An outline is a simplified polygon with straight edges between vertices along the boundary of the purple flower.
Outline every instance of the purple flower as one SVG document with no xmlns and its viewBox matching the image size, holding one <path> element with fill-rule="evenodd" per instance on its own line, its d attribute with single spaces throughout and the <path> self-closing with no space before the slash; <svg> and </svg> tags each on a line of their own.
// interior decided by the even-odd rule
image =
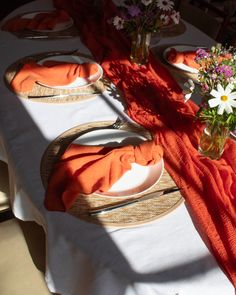
<svg viewBox="0 0 236 295">
<path fill-rule="evenodd" d="M 231 66 L 226 65 L 222 65 L 217 67 L 216 68 L 216 73 L 221 74 L 223 74 L 225 77 L 226 78 L 232 77 L 233 75 L 233 71 L 231 67 Z"/>
<path fill-rule="evenodd" d="M 196 53 L 196 60 L 204 59 L 205 58 L 209 57 L 209 53 L 203 49 L 201 48 L 197 50 Z"/>
<path fill-rule="evenodd" d="M 134 5 L 129 5 L 131 6 L 127 6 L 128 13 L 133 17 L 138 16 L 141 12 L 140 8 L 138 6 Z"/>
</svg>

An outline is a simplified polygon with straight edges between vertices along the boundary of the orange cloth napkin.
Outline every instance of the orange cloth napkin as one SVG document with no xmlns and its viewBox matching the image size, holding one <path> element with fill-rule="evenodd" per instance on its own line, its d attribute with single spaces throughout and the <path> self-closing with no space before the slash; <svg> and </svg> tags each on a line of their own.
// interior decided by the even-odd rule
<svg viewBox="0 0 236 295">
<path fill-rule="evenodd" d="M 34 30 L 52 30 L 58 23 L 62 23 L 68 21 L 70 18 L 69 14 L 66 11 L 62 10 L 55 10 L 57 11 L 49 12 L 41 12 L 36 14 L 32 19 L 26 18 L 24 18 L 24 16 L 19 17 L 15 17 L 6 21 L 6 23 L 2 26 L 2 30 L 13 32 L 17 32 L 21 31 L 25 29 Z"/>
<path fill-rule="evenodd" d="M 181 63 L 186 65 L 190 67 L 195 69 L 199 69 L 200 67 L 200 65 L 195 61 L 196 55 L 196 51 L 178 51 L 174 48 L 172 48 L 167 52 L 166 57 L 167 59 L 170 63 L 175 64 Z"/>
<path fill-rule="evenodd" d="M 66 151 L 59 162 L 55 164 L 48 186 L 46 194 L 45 203 L 46 208 L 50 210 L 55 210 L 64 211 L 69 208 L 80 193 L 90 194 L 96 191 L 104 192 L 109 190 L 114 183 L 127 171 L 131 169 L 131 163 L 136 163 L 144 166 L 148 165 L 152 165 L 158 162 L 163 156 L 163 151 L 161 146 L 154 141 L 146 141 L 136 146 L 131 145 L 114 148 L 101 146 L 88 146 L 73 144 Z"/>
<path fill-rule="evenodd" d="M 41 65 L 40 65 L 35 62 L 26 63 L 15 76 L 12 80 L 10 85 L 12 89 L 16 92 L 22 92 L 31 91 L 33 87 L 35 82 L 39 82 L 46 85 L 51 86 L 60 86 L 67 85 L 73 82 L 77 77 L 84 78 L 88 78 L 99 70 L 95 63 L 86 63 L 82 64 L 61 62 L 53 61 L 48 61 Z"/>
</svg>

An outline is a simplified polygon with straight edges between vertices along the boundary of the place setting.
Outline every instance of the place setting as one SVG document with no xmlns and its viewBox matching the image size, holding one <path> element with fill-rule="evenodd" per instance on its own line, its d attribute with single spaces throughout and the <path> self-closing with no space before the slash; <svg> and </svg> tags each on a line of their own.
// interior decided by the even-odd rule
<svg viewBox="0 0 236 295">
<path fill-rule="evenodd" d="M 154 220 L 169 213 L 181 204 L 183 200 L 179 189 L 165 169 L 162 147 L 155 143 L 151 133 L 142 127 L 118 119 L 115 123 L 111 121 L 97 122 L 80 125 L 64 132 L 50 144 L 43 155 L 41 162 L 41 174 L 42 182 L 46 191 L 45 206 L 50 211 L 64 211 L 82 220 L 102 225 L 122 227 L 133 226 Z M 132 154 L 135 153 L 135 161 Z"/>
<path fill-rule="evenodd" d="M 109 86 L 109 82 L 103 77 L 103 70 L 101 66 L 93 60 L 92 56 L 79 52 L 76 49 L 71 51 L 65 51 L 47 52 L 29 56 L 16 61 L 16 62 L 9 66 L 5 73 L 5 81 L 10 90 L 17 94 L 19 98 L 25 99 L 36 102 L 55 103 L 64 103 L 84 100 L 101 94 Z"/>
<path fill-rule="evenodd" d="M 177 36 L 184 34 L 184 33 L 186 30 L 186 26 L 182 20 L 178 20 L 180 21 L 177 23 L 173 23 L 166 25 L 164 25 L 159 29 L 151 34 L 150 47 L 152 48 L 156 46 L 158 46 L 160 40 L 164 38 L 176 37 Z"/>
<path fill-rule="evenodd" d="M 171 65 L 176 68 L 193 74 L 198 74 L 199 65 L 197 64 L 195 60 L 196 56 L 196 52 L 199 47 L 187 45 L 175 45 L 168 47 L 164 50 L 163 54 L 163 58 Z"/>
<path fill-rule="evenodd" d="M 206 47 L 202 47 L 197 45 L 187 44 L 167 44 L 160 46 L 152 48 L 152 52 L 156 58 L 161 61 L 163 65 L 165 65 L 179 83 L 182 84 L 187 80 L 185 79 L 190 79 L 197 83 L 198 81 L 199 64 L 195 60 L 197 53 L 197 49 L 206 49 Z"/>
<path fill-rule="evenodd" d="M 172 23 L 168 25 L 162 27 L 161 30 L 161 34 L 163 38 L 175 37 L 180 35 L 184 34 L 186 30 L 186 26 L 182 20 L 180 19 L 178 23 Z"/>
<path fill-rule="evenodd" d="M 29 12 L 22 14 L 17 15 L 5 21 L 1 26 L 1 30 L 10 32 L 19 38 L 36 40 L 40 40 L 64 38 L 70 38 L 78 36 L 79 34 L 78 30 L 74 24 L 74 21 L 65 10 L 46 10 L 44 11 L 35 11 Z"/>
</svg>

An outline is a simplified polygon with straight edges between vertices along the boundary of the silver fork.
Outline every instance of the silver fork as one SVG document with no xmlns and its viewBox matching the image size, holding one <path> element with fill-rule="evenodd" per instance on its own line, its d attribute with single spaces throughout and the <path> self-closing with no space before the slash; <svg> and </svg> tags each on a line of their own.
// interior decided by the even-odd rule
<svg viewBox="0 0 236 295">
<path fill-rule="evenodd" d="M 119 117 L 117 117 L 116 121 L 110 125 L 105 126 L 101 126 L 92 128 L 92 130 L 105 129 L 119 129 L 128 121 L 124 119 L 124 120 Z"/>
<path fill-rule="evenodd" d="M 111 126 L 112 128 L 117 129 L 121 128 L 127 121 L 127 120 L 122 119 L 119 117 L 118 116 L 116 120 Z"/>
</svg>

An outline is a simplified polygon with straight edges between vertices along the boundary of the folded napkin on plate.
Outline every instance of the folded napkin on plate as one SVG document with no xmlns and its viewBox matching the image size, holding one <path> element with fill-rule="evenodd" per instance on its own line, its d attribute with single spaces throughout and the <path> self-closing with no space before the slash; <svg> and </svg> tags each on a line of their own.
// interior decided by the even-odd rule
<svg viewBox="0 0 236 295">
<path fill-rule="evenodd" d="M 62 23 L 68 21 L 70 18 L 69 14 L 66 11 L 62 10 L 55 10 L 57 11 L 47 12 L 42 12 L 38 13 L 32 18 L 24 18 L 24 16 L 19 17 L 15 17 L 6 21 L 6 23 L 2 26 L 2 30 L 13 32 L 18 32 L 26 29 L 33 30 L 53 30 L 58 23 Z"/>
<path fill-rule="evenodd" d="M 11 82 L 11 88 L 16 92 L 22 92 L 31 91 L 33 87 L 36 82 L 50 86 L 62 86 L 67 85 L 73 82 L 77 77 L 84 78 L 88 78 L 97 72 L 98 68 L 97 64 L 93 63 L 84 63 L 82 64 L 53 61 L 48 61 L 41 65 L 40 65 L 35 62 L 26 63 L 14 77 Z"/>
<path fill-rule="evenodd" d="M 177 64 L 181 63 L 186 65 L 190 67 L 195 69 L 199 69 L 200 65 L 195 61 L 196 55 L 196 51 L 178 51 L 174 48 L 172 48 L 166 53 L 166 57 L 169 62 L 173 64 Z"/>
<path fill-rule="evenodd" d="M 65 211 L 71 206 L 80 193 L 89 194 L 98 191 L 104 192 L 109 190 L 114 183 L 127 171 L 131 169 L 131 163 L 136 163 L 144 166 L 148 165 L 152 165 L 160 161 L 163 155 L 162 147 L 154 141 L 146 141 L 136 146 L 131 145 L 114 148 L 101 146 L 88 146 L 72 144 L 66 151 L 59 162 L 55 164 L 48 186 L 46 193 L 45 204 L 46 208 L 50 210 Z"/>
</svg>

